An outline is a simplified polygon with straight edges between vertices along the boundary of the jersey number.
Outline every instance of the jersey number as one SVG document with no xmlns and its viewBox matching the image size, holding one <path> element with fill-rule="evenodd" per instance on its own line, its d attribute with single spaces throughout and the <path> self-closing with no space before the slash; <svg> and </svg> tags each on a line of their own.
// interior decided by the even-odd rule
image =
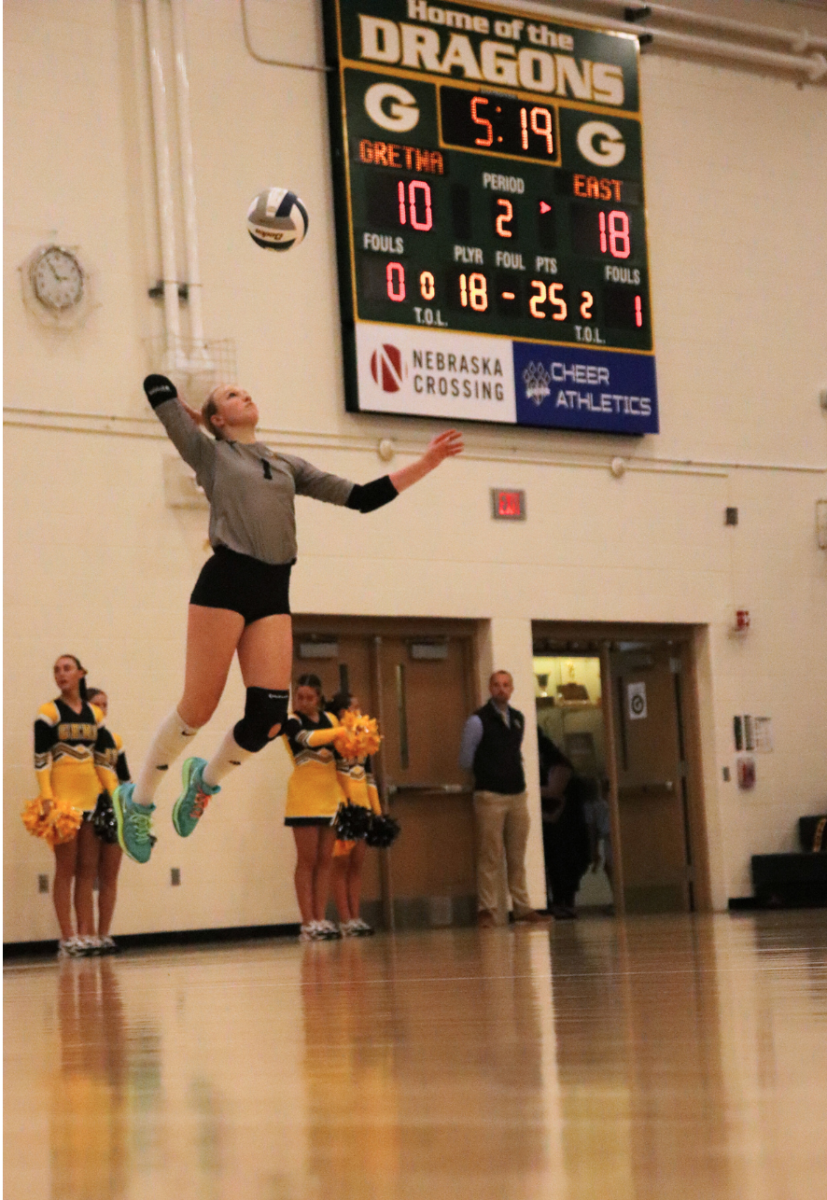
<svg viewBox="0 0 827 1200">
<path fill-rule="evenodd" d="M 272 480 L 273 476 L 269 462 L 263 459 L 259 461 L 261 461 L 263 469 L 264 475 L 265 480 Z"/>
</svg>

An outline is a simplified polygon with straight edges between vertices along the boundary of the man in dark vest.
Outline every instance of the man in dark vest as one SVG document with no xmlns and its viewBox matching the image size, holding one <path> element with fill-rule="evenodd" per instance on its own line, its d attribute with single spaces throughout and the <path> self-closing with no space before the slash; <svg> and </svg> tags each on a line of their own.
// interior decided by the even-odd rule
<svg viewBox="0 0 827 1200">
<path fill-rule="evenodd" d="M 460 767 L 474 772 L 474 801 L 477 848 L 477 924 L 482 927 L 494 927 L 498 901 L 498 887 L 504 854 L 506 859 L 508 885 L 516 921 L 545 924 L 546 920 L 531 907 L 526 884 L 525 856 L 529 827 L 529 817 L 521 748 L 524 730 L 524 714 L 509 706 L 514 681 L 508 671 L 495 671 L 489 679 L 490 700 L 468 719 L 464 728 L 460 756 Z"/>
</svg>

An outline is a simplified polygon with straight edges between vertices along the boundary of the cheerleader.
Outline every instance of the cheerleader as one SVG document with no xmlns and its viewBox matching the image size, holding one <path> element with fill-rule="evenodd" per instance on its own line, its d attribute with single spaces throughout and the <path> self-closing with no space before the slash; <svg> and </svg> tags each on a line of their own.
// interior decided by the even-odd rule
<svg viewBox="0 0 827 1200">
<path fill-rule="evenodd" d="M 82 821 L 76 835 L 54 845 L 56 865 L 52 899 L 60 928 L 59 953 L 63 956 L 78 956 L 99 952 L 94 930 L 93 888 L 96 872 L 89 865 L 98 861 L 97 841 L 92 826 L 92 817 L 102 788 L 111 796 L 118 782 L 111 765 L 114 742 L 104 724 L 104 712 L 88 700 L 85 681 L 86 671 L 74 655 L 61 655 L 55 663 L 54 675 L 60 694 L 58 698 L 40 706 L 34 725 L 34 765 L 39 788 L 39 804 L 46 814 L 55 802 L 69 805 L 82 814 Z M 72 914 L 73 880 L 77 935 L 73 931 Z"/>
<path fill-rule="evenodd" d="M 173 807 L 173 824 L 180 836 L 190 836 L 224 777 L 279 734 L 286 720 L 292 651 L 288 579 L 297 555 L 294 502 L 297 493 L 366 513 L 378 509 L 463 448 L 461 435 L 451 429 L 433 438 L 421 459 L 364 486 L 322 471 L 299 458 L 277 452 L 255 439 L 259 411 L 248 393 L 236 385 L 222 384 L 214 389 L 200 413 L 181 401 L 173 384 L 163 376 L 150 375 L 143 384 L 149 401 L 183 459 L 192 467 L 211 504 L 209 534 L 214 553 L 203 568 L 190 599 L 184 690 L 180 701 L 157 730 L 136 782 L 121 784 L 113 798 L 120 845 L 137 862 L 148 862 L 152 848 L 151 823 L 156 788 L 169 768 L 212 715 L 222 695 L 232 660 L 237 653 L 246 691 L 244 716 L 226 735 L 210 761 L 189 756 L 183 765 L 183 789 Z M 213 436 L 213 440 L 198 429 L 201 423 Z"/>
<path fill-rule="evenodd" d="M 340 919 L 341 936 L 371 936 L 376 931 L 360 917 L 361 879 L 367 846 L 363 837 L 354 841 L 336 840 L 333 852 L 332 889 Z M 337 768 L 342 789 L 350 803 L 380 816 L 382 811 L 369 756 L 347 760 L 337 753 Z M 341 691 L 332 700 L 328 709 L 340 720 L 346 711 L 359 711 L 359 703 L 354 695 Z"/>
<path fill-rule="evenodd" d="M 106 954 L 116 953 L 119 949 L 110 932 L 117 896 L 117 884 L 123 853 L 118 841 L 113 809 L 109 795 L 104 792 L 99 795 L 92 823 L 96 838 L 97 859 L 88 864 L 88 868 L 98 880 L 98 933 L 99 953 Z M 119 734 L 110 733 L 114 745 L 109 753 L 109 764 L 114 771 L 119 783 L 129 782 L 130 776 L 122 740 Z M 102 689 L 89 687 L 88 698 L 107 718 L 108 712 L 108 695 Z"/>
<path fill-rule="evenodd" d="M 297 861 L 294 878 L 297 899 L 302 921 L 300 941 L 327 940 L 341 936 L 339 930 L 325 916 L 330 886 L 331 865 L 336 833 L 333 823 L 339 806 L 346 801 L 337 771 L 336 755 L 332 744 L 339 728 L 338 719 L 323 710 L 322 682 L 314 673 L 299 676 L 294 694 L 294 711 L 285 724 L 283 739 L 293 763 L 293 771 L 288 782 L 285 825 L 292 828 L 297 850 Z"/>
</svg>

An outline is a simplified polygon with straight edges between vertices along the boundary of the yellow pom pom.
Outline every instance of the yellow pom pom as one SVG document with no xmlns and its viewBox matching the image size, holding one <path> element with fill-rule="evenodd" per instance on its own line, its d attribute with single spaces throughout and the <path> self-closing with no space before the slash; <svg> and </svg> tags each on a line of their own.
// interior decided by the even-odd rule
<svg viewBox="0 0 827 1200">
<path fill-rule="evenodd" d="M 43 819 L 42 800 L 39 798 L 27 801 L 22 811 L 21 815 L 24 825 L 28 832 L 36 836 L 41 836 L 39 829 L 40 824 Z"/>
<path fill-rule="evenodd" d="M 40 837 L 50 845 L 60 844 L 74 838 L 82 822 L 82 812 L 65 802 L 54 800 L 48 802 L 50 806 L 48 814 L 44 813 L 44 799 L 39 797 L 27 802 L 22 810 L 21 815 L 25 828 L 34 836 Z"/>
<path fill-rule="evenodd" d="M 336 748 L 343 758 L 350 759 L 363 758 L 378 751 L 382 738 L 378 731 L 377 721 L 359 712 L 349 711 L 343 714 L 340 728 L 335 739 Z"/>
</svg>

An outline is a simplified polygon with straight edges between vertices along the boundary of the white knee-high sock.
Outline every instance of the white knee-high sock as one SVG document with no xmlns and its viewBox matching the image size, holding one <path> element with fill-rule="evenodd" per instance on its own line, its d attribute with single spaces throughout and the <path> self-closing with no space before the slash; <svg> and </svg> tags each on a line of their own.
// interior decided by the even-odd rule
<svg viewBox="0 0 827 1200">
<path fill-rule="evenodd" d="M 170 765 L 179 757 L 198 731 L 196 727 L 189 726 L 174 709 L 165 719 L 156 732 L 141 770 L 138 776 L 132 801 L 146 806 L 152 804 L 155 791 L 166 774 Z"/>
<path fill-rule="evenodd" d="M 252 756 L 254 752 L 246 750 L 239 745 L 234 738 L 234 727 L 226 732 L 221 744 L 204 769 L 202 779 L 211 786 L 219 785 L 223 778 Z"/>
</svg>

